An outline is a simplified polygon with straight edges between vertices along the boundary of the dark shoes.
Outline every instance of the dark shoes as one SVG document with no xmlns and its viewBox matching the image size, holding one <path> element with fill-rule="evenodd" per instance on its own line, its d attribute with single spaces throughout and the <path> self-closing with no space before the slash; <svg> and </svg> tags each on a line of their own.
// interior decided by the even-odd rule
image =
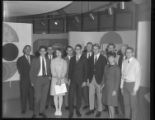
<svg viewBox="0 0 155 120">
<path fill-rule="evenodd" d="M 37 116 L 33 114 L 32 118 L 37 118 Z"/>
<path fill-rule="evenodd" d="M 97 112 L 95 117 L 100 117 L 101 116 L 101 112 Z"/>
<path fill-rule="evenodd" d="M 80 117 L 81 117 L 81 115 L 80 111 L 77 110 L 76 113 L 77 116 Z"/>
<path fill-rule="evenodd" d="M 94 113 L 95 110 L 89 110 L 86 114 L 86 115 L 90 115 Z"/>
<path fill-rule="evenodd" d="M 23 114 L 25 114 L 27 112 L 24 110 L 20 112 Z"/>
<path fill-rule="evenodd" d="M 45 108 L 46 110 L 50 108 L 50 107 L 50 106 L 46 106 Z M 55 106 L 53 104 L 52 106 L 51 104 L 51 108 L 54 108 L 55 110 Z"/>
<path fill-rule="evenodd" d="M 72 118 L 73 117 L 73 113 L 69 113 L 69 114 L 68 118 Z"/>
<path fill-rule="evenodd" d="M 84 110 L 88 108 L 90 107 L 87 105 L 83 107 L 83 111 Z"/>
<path fill-rule="evenodd" d="M 66 105 L 65 110 L 69 110 L 69 107 L 67 106 Z"/>
<path fill-rule="evenodd" d="M 47 118 L 47 116 L 43 113 L 40 113 L 38 114 L 44 118 Z"/>
</svg>

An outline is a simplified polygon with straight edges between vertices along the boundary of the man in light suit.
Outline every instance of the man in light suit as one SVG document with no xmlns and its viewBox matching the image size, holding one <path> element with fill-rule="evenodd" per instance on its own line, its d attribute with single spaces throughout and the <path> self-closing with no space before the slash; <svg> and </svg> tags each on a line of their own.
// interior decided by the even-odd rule
<svg viewBox="0 0 155 120">
<path fill-rule="evenodd" d="M 94 44 L 93 48 L 94 54 L 92 58 L 91 59 L 91 65 L 90 63 L 91 67 L 89 77 L 89 100 L 90 110 L 85 114 L 88 115 L 93 114 L 95 111 L 94 107 L 95 99 L 95 92 L 97 95 L 97 100 L 98 102 L 97 101 L 98 106 L 97 110 L 96 117 L 100 117 L 101 116 L 102 108 L 103 110 L 102 105 L 102 94 L 101 92 L 102 84 L 101 84 L 103 79 L 105 64 L 106 66 L 107 62 L 106 58 L 102 55 L 100 53 L 100 48 L 99 44 Z"/>
<path fill-rule="evenodd" d="M 67 47 L 66 51 L 67 55 L 65 58 L 65 59 L 67 62 L 68 67 L 66 68 L 68 68 L 66 76 L 67 80 L 66 82 L 68 83 L 66 84 L 68 91 L 69 89 L 69 83 L 70 85 L 68 78 L 69 65 L 70 61 L 73 56 L 73 48 L 71 46 L 67 46 Z M 65 109 L 68 110 L 69 109 L 68 104 L 68 93 L 66 93 L 66 95 L 64 97 Z"/>
<path fill-rule="evenodd" d="M 92 42 L 88 42 L 86 46 L 86 51 L 87 52 L 83 53 L 87 59 L 87 81 L 82 89 L 84 104 L 85 104 L 83 108 L 84 109 L 90 108 L 89 107 L 89 77 L 90 71 L 91 67 L 90 69 L 91 62 L 91 58 L 93 55 L 93 46 Z"/>
<path fill-rule="evenodd" d="M 39 117 L 37 116 L 39 115 L 43 117 L 46 118 L 45 109 L 46 102 L 49 89 L 50 83 L 50 62 L 45 55 L 46 55 L 46 47 L 44 46 L 40 46 L 39 49 L 40 56 L 34 59 L 33 59 L 30 71 L 30 75 L 31 83 L 34 87 L 34 111 L 33 118 Z"/>
<path fill-rule="evenodd" d="M 22 114 L 26 113 L 27 105 L 27 101 L 29 104 L 29 109 L 32 110 L 33 110 L 34 105 L 33 100 L 34 102 L 33 97 L 34 99 L 33 91 L 34 93 L 33 88 L 30 81 L 29 73 L 31 65 L 32 59 L 35 57 L 32 55 L 30 55 L 31 50 L 31 46 L 30 45 L 26 45 L 23 50 L 24 55 L 20 57 L 17 61 L 17 68 L 20 75 L 20 91 L 21 107 L 21 113 L 24 113 Z"/>
<path fill-rule="evenodd" d="M 126 55 L 127 59 L 123 61 L 122 66 L 122 70 L 121 83 L 120 87 L 123 95 L 124 100 L 125 114 L 125 118 L 130 118 L 128 119 L 136 120 L 137 112 L 137 94 L 140 87 L 141 75 L 141 66 L 139 62 L 134 56 L 134 49 L 130 47 L 129 46 L 126 50 Z"/>
</svg>

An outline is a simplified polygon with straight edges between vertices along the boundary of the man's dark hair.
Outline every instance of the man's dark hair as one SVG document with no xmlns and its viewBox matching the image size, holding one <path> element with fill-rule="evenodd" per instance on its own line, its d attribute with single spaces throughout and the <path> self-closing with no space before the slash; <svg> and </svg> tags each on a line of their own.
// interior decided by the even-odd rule
<svg viewBox="0 0 155 120">
<path fill-rule="evenodd" d="M 69 45 L 66 47 L 66 50 L 69 48 L 73 49 L 73 47 Z"/>
<path fill-rule="evenodd" d="M 31 49 L 31 46 L 29 45 L 25 45 L 23 49 L 23 52 L 25 55 L 25 51 L 26 47 L 30 47 Z"/>
<path fill-rule="evenodd" d="M 78 43 L 75 47 L 75 48 L 78 47 L 81 49 L 82 49 L 82 46 L 79 44 Z"/>
<path fill-rule="evenodd" d="M 39 52 L 41 49 L 45 49 L 45 51 L 47 51 L 47 47 L 42 45 L 39 47 Z"/>
<path fill-rule="evenodd" d="M 116 47 L 114 43 L 109 43 L 107 47 L 108 49 L 109 46 L 113 46 L 115 48 Z"/>
<path fill-rule="evenodd" d="M 93 47 L 98 47 L 100 50 L 100 45 L 96 43 L 96 44 L 93 45 Z"/>
<path fill-rule="evenodd" d="M 88 42 L 87 45 L 89 44 L 93 45 L 93 43 L 92 42 Z"/>
<path fill-rule="evenodd" d="M 54 46 L 50 45 L 46 48 L 54 48 L 52 47 Z"/>
<path fill-rule="evenodd" d="M 126 49 L 126 51 L 128 50 L 132 50 L 130 51 L 134 52 L 134 48 L 128 46 Z"/>
</svg>

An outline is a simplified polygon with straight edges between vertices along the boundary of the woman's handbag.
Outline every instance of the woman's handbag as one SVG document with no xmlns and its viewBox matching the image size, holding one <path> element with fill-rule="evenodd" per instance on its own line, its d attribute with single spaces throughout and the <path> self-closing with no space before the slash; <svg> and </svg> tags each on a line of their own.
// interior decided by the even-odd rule
<svg viewBox="0 0 155 120">
<path fill-rule="evenodd" d="M 67 84 L 63 83 L 60 85 L 55 85 L 55 89 L 56 95 L 66 93 L 67 91 L 66 85 Z"/>
</svg>

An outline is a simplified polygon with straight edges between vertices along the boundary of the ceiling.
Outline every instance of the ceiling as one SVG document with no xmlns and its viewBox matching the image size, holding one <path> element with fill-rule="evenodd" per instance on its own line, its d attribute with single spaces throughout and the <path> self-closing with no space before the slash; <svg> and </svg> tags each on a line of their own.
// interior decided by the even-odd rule
<svg viewBox="0 0 155 120">
<path fill-rule="evenodd" d="M 108 8 L 111 7 L 116 7 L 116 6 L 119 2 L 97 1 L 98 2 L 92 1 L 91 2 L 89 1 L 53 1 L 4 1 L 4 10 L 5 17 L 14 17 L 25 16 L 36 15 L 40 14 L 41 15 L 45 13 L 46 13 L 49 15 L 58 15 L 73 14 L 84 13 L 90 11 L 103 11 Z M 141 0 L 134 0 L 134 2 L 137 1 L 143 1 Z"/>
<path fill-rule="evenodd" d="M 64 7 L 72 3 L 71 1 L 4 1 L 3 8 L 4 6 L 3 11 L 6 17 L 23 16 L 32 15 L 45 13 L 53 11 L 55 11 Z"/>
</svg>

